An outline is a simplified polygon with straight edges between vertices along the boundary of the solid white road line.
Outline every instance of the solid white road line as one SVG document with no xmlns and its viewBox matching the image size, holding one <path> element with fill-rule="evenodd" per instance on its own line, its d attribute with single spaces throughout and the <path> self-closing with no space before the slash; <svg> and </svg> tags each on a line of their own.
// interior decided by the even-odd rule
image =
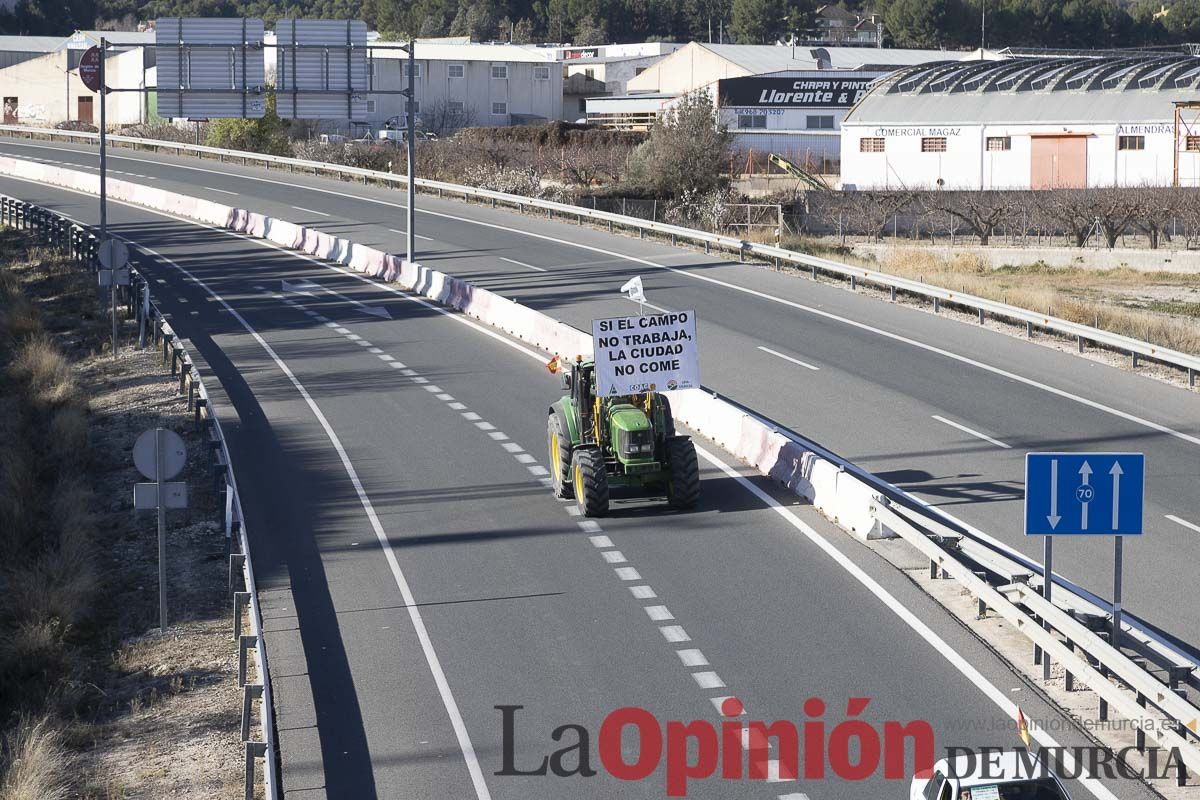
<svg viewBox="0 0 1200 800">
<path fill-rule="evenodd" d="M 547 269 L 539 267 L 506 257 L 499 257 L 499 260 L 503 261 L 522 267 L 539 272 L 547 272 Z"/>
<path fill-rule="evenodd" d="M 323 212 L 315 210 L 297 206 L 292 205 L 291 208 L 307 213 L 315 214 L 319 216 L 326 217 L 332 216 L 330 214 Z"/>
<path fill-rule="evenodd" d="M 775 356 L 813 371 L 818 371 L 819 367 L 813 365 L 805 362 L 772 349 L 762 346 L 757 346 L 759 350 Z"/>
<path fill-rule="evenodd" d="M 851 559 L 784 505 L 717 456 L 706 449 L 696 446 L 697 454 L 747 490 L 820 549 L 876 598 L 953 666 L 1004 713 L 1016 722 L 1018 709 L 1005 692 L 998 688 L 986 677 L 909 609 Z M 1093 777 L 1080 777 L 1079 782 L 1099 800 L 1117 800 L 1116 795 Z M 1032 734 L 1043 747 L 1061 747 L 1054 739 L 1039 726 Z M 1068 750 L 1063 749 L 1063 759 L 1072 775 L 1083 771 L 1076 769 L 1075 759 Z"/>
<path fill-rule="evenodd" d="M 209 286 L 173 260 L 144 245 L 137 246 L 174 268 L 198 285 L 235 318 L 263 349 L 285 375 L 304 400 L 321 426 L 336 452 L 364 510 L 398 587 L 464 757 L 478 800 L 490 800 L 491 796 L 467 729 L 440 662 L 407 579 L 397 559 L 387 535 L 357 472 L 340 439 L 312 396 L 270 344 L 251 326 L 245 318 Z"/>
<path fill-rule="evenodd" d="M 947 425 L 980 439 L 987 441 L 998 447 L 1005 449 L 1011 449 L 1011 445 L 1007 444 L 992 437 L 941 416 L 932 414 L 932 418 Z"/>
<path fill-rule="evenodd" d="M 1200 534 L 1200 525 L 1189 522 L 1177 516 L 1170 514 L 1164 516 L 1169 520 L 1170 520 L 1182 526 L 1192 530 Z"/>
</svg>

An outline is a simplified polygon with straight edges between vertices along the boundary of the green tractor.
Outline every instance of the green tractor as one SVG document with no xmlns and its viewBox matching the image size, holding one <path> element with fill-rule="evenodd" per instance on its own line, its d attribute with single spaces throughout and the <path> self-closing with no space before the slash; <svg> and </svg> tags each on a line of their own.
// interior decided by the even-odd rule
<svg viewBox="0 0 1200 800">
<path fill-rule="evenodd" d="M 664 491 L 672 508 L 693 508 L 699 500 L 699 469 L 694 447 L 689 436 L 676 435 L 669 400 L 660 393 L 650 392 L 623 396 L 597 397 L 594 362 L 581 360 L 562 368 L 563 388 L 570 392 L 550 406 L 548 418 L 548 444 L 554 492 L 558 498 L 575 498 L 583 514 L 589 517 L 603 516 L 609 509 L 609 486 L 629 486 Z"/>
</svg>

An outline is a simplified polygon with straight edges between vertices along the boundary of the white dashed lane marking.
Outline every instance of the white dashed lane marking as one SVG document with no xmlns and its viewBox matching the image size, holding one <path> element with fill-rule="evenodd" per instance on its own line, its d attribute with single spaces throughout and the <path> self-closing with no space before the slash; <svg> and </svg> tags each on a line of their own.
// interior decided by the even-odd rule
<svg viewBox="0 0 1200 800">
<path fill-rule="evenodd" d="M 659 630 L 667 641 L 673 643 L 686 642 L 692 640 L 682 626 L 674 625 L 672 626 L 661 626 Z"/>
<path fill-rule="evenodd" d="M 656 605 L 654 606 L 647 606 L 643 608 L 652 621 L 665 621 L 674 620 L 674 616 L 665 605 Z"/>
</svg>

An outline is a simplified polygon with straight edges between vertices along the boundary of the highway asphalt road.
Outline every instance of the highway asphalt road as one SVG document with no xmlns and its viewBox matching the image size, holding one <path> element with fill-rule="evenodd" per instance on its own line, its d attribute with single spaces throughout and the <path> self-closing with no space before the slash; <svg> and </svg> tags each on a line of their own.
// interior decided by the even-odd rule
<svg viewBox="0 0 1200 800">
<path fill-rule="evenodd" d="M 418 214 L 420 262 L 509 295 L 586 330 L 591 319 L 634 309 L 616 290 L 630 275 L 642 274 L 650 302 L 665 308 L 696 308 L 702 340 L 702 374 L 705 384 L 796 430 L 1036 559 L 1041 558 L 1041 539 L 1023 537 L 1024 452 L 1092 450 L 1146 452 L 1146 536 L 1125 543 L 1125 607 L 1194 644 L 1200 621 L 1200 603 L 1179 601 L 1195 583 L 1193 566 L 1200 553 L 1200 427 L 1196 394 L 1136 374 L 970 324 L 799 278 L 588 228 L 421 195 Z M 403 253 L 403 195 L 399 192 L 288 173 L 118 149 L 113 152 L 114 176 L 246 207 Z M 1057 539 L 1056 571 L 1104 597 L 1112 597 L 1112 538 Z M 0 139 L 0 153 L 95 168 L 94 148 Z"/>
<path fill-rule="evenodd" d="M 213 386 L 237 471 L 264 610 L 287 797 L 449 798 L 663 797 L 664 770 L 629 784 L 602 772 L 592 778 L 502 776 L 505 741 L 498 706 L 524 706 L 517 716 L 513 766 L 528 770 L 559 745 L 550 736 L 557 725 L 582 724 L 591 734 L 591 766 L 599 769 L 596 740 L 604 715 L 625 705 L 646 708 L 660 720 L 718 720 L 714 700 L 734 695 L 746 704 L 751 719 L 806 721 L 805 699 L 822 698 L 831 733 L 852 697 L 871 698 L 863 720 L 929 720 L 940 747 L 1018 744 L 1001 708 L 1016 701 L 1029 719 L 1048 721 L 1062 745 L 1085 744 L 1084 735 L 894 568 L 764 481 L 706 457 L 701 508 L 685 515 L 631 499 L 598 525 L 578 518 L 543 485 L 545 408 L 558 390 L 537 354 L 471 322 L 369 281 L 240 237 L 112 203 L 111 229 L 153 251 L 139 262 L 174 327 L 190 339 Z M 829 776 L 781 782 L 693 781 L 690 797 L 878 798 L 906 796 L 907 781 L 839 781 Z M 0 191 L 95 223 L 95 199 L 2 177 Z M 1140 784 L 1122 781 L 1103 787 L 1072 786 L 1076 797 L 1149 797 Z M 351 301 L 387 309 L 390 320 L 367 314 Z M 284 293 L 283 281 L 316 284 Z"/>
</svg>

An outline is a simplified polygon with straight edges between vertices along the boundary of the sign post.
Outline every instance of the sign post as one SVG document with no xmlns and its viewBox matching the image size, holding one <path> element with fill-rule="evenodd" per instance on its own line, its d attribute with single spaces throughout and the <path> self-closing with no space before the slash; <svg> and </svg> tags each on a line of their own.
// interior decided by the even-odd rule
<svg viewBox="0 0 1200 800">
<path fill-rule="evenodd" d="M 1052 580 L 1052 538 L 1056 535 L 1081 536 L 1115 536 L 1114 564 L 1113 633 L 1111 644 L 1118 649 L 1121 637 L 1123 536 L 1143 534 L 1143 518 L 1145 458 L 1143 453 L 1026 453 L 1025 534 L 1045 536 L 1045 598 L 1050 600 Z M 1043 653 L 1043 677 L 1049 677 L 1048 657 Z"/>
<path fill-rule="evenodd" d="M 78 68 L 81 81 L 88 90 L 99 94 L 99 162 L 100 166 L 99 181 L 100 235 L 102 246 L 107 240 L 106 187 L 106 101 L 107 89 L 105 73 L 105 56 L 107 49 L 107 38 L 101 37 L 99 47 L 94 46 L 87 49 L 82 56 Z M 110 285 L 110 293 L 112 320 L 112 353 L 114 360 L 118 354 L 117 281 L 112 281 Z"/>
<path fill-rule="evenodd" d="M 178 434 L 160 427 L 143 432 L 136 441 L 133 450 L 133 457 L 136 468 L 152 483 L 139 483 L 134 486 L 134 509 L 157 509 L 157 525 L 159 577 L 160 632 L 165 634 L 167 627 L 165 513 L 168 508 L 178 509 L 187 507 L 186 482 L 167 482 L 179 474 L 186 462 L 186 446 Z"/>
<path fill-rule="evenodd" d="M 593 320 L 592 327 L 595 355 L 596 392 L 598 396 L 614 396 L 638 393 L 692 388 L 700 385 L 695 311 L 668 312 L 646 316 L 635 316 Z"/>
</svg>

